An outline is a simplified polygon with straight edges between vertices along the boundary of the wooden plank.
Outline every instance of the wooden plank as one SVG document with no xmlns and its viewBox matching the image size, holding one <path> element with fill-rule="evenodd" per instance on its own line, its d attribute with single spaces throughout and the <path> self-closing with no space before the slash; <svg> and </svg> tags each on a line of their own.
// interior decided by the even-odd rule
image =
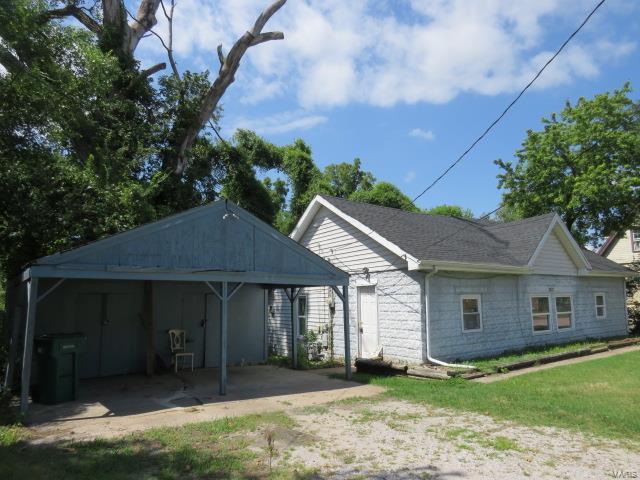
<svg viewBox="0 0 640 480">
<path fill-rule="evenodd" d="M 219 366 L 220 370 L 219 379 L 219 395 L 226 395 L 227 379 L 227 351 L 228 311 L 228 282 L 222 282 L 221 301 L 220 338 L 220 359 Z"/>
<path fill-rule="evenodd" d="M 26 317 L 22 367 L 21 388 L 20 410 L 23 415 L 27 413 L 29 402 L 29 394 L 33 349 L 35 329 L 36 313 L 38 289 L 38 278 L 31 278 L 27 286 L 27 313 Z"/>
</svg>

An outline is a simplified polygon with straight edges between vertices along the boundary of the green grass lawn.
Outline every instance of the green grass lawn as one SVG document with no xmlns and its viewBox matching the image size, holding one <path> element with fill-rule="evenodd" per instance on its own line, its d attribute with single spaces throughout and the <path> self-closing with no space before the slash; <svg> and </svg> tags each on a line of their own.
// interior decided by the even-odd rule
<svg viewBox="0 0 640 480">
<path fill-rule="evenodd" d="M 176 428 L 158 428 L 116 439 L 74 443 L 64 442 L 47 446 L 30 446 L 25 441 L 26 430 L 21 427 L 0 427 L 0 479 L 88 479 L 92 480 L 111 479 L 131 479 L 220 478 L 228 479 L 253 478 L 266 478 L 281 479 L 306 478 L 307 473 L 302 470 L 294 471 L 289 467 L 282 467 L 269 470 L 269 458 L 266 439 L 261 430 L 269 427 L 279 431 L 294 427 L 291 419 L 282 413 L 261 414 L 194 424 Z"/>
<path fill-rule="evenodd" d="M 439 381 L 421 380 L 402 377 L 377 377 L 361 374 L 354 375 L 356 380 L 381 385 L 388 389 L 386 395 L 409 401 L 487 414 L 497 419 L 514 421 L 526 425 L 556 426 L 614 439 L 640 442 L 640 352 L 636 351 L 596 360 L 539 371 L 488 384 L 479 383 L 458 379 Z"/>
<path fill-rule="evenodd" d="M 460 362 L 462 363 L 475 366 L 481 371 L 491 373 L 498 371 L 499 367 L 506 364 L 518 361 L 533 360 L 549 355 L 557 354 L 581 350 L 587 348 L 601 347 L 607 344 L 605 341 L 593 339 L 585 341 L 554 345 L 544 345 L 532 347 L 516 352 L 506 352 L 496 357 L 478 359 Z"/>
</svg>

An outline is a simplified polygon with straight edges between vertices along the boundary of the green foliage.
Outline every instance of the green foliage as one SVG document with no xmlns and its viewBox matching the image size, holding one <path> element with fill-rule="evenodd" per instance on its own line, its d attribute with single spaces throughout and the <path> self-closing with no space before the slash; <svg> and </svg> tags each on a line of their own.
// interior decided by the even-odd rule
<svg viewBox="0 0 640 480">
<path fill-rule="evenodd" d="M 357 158 L 351 163 L 346 162 L 328 165 L 324 170 L 323 175 L 331 187 L 335 197 L 347 198 L 356 192 L 370 190 L 373 186 L 376 180 L 374 176 L 369 172 L 361 170 L 361 160 Z"/>
<path fill-rule="evenodd" d="M 516 152 L 517 164 L 500 160 L 495 162 L 503 171 L 498 177 L 499 187 L 505 189 L 503 200 L 515 216 L 528 217 L 553 211 L 558 212 L 579 241 L 595 243 L 606 235 L 624 230 L 633 224 L 640 214 L 640 104 L 629 97 L 632 88 L 627 83 L 621 89 L 598 95 L 591 99 L 580 98 L 574 106 L 568 103 L 560 113 L 543 119 L 544 129 L 540 131 L 529 131 L 521 149 Z"/>
<path fill-rule="evenodd" d="M 474 219 L 473 213 L 470 209 L 466 209 L 457 205 L 450 205 L 444 204 L 442 205 L 436 206 L 429 209 L 425 209 L 423 213 L 434 215 L 449 216 L 468 219 Z"/>
<path fill-rule="evenodd" d="M 404 194 L 395 186 L 387 182 L 381 182 L 376 184 L 370 189 L 357 191 L 349 197 L 349 200 L 405 210 L 411 212 L 418 212 L 419 210 L 413 203 L 409 197 Z"/>
</svg>

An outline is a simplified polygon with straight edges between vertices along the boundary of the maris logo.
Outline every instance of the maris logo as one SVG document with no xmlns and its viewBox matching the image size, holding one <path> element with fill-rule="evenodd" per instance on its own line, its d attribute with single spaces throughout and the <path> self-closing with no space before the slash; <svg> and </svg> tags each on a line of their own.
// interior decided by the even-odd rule
<svg viewBox="0 0 640 480">
<path fill-rule="evenodd" d="M 612 473 L 614 478 L 623 479 L 635 479 L 640 478 L 638 471 L 632 471 L 614 470 Z"/>
</svg>

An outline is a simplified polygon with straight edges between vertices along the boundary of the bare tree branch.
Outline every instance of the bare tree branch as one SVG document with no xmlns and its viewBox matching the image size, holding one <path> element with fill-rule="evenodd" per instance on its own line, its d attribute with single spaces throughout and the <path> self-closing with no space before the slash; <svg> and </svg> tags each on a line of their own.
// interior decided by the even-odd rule
<svg viewBox="0 0 640 480">
<path fill-rule="evenodd" d="M 146 31 L 140 38 L 144 38 L 149 35 L 153 35 L 158 38 L 161 43 L 163 47 L 167 52 L 169 61 L 172 68 L 173 72 L 176 76 L 180 77 L 175 60 L 173 55 L 172 42 L 173 35 L 172 22 L 172 14 L 171 17 L 167 16 L 169 20 L 169 36 L 168 45 L 161 36 L 151 28 Z M 132 23 L 138 22 L 137 17 L 134 17 L 132 13 L 126 10 L 127 15 L 134 21 Z M 172 6 L 171 11 L 173 15 L 174 1 L 172 0 Z M 163 8 L 164 11 L 164 5 Z"/>
<path fill-rule="evenodd" d="M 135 88 L 141 81 L 158 72 L 166 68 L 166 63 L 162 62 L 152 66 L 139 72 L 139 73 L 127 86 L 121 93 L 125 96 Z"/>
<path fill-rule="evenodd" d="M 268 41 L 275 40 L 281 40 L 285 38 L 282 32 L 265 32 L 267 33 L 262 33 L 254 37 L 250 45 L 250 46 L 254 46 Z"/>
<path fill-rule="evenodd" d="M 242 57 L 251 46 L 271 40 L 284 39 L 284 34 L 280 32 L 266 32 L 262 38 L 262 30 L 270 18 L 285 4 L 287 0 L 275 0 L 259 16 L 250 32 L 246 32 L 236 41 L 223 61 L 217 77 L 203 98 L 198 115 L 193 123 L 187 128 L 178 152 L 173 169 L 177 175 L 182 175 L 186 167 L 187 161 L 186 154 L 193 144 L 198 134 L 212 116 L 221 98 L 229 86 L 235 79 L 235 75 L 239 67 Z M 221 47 L 218 47 L 218 56 L 220 60 Z"/>
<path fill-rule="evenodd" d="M 133 53 L 144 34 L 151 30 L 151 28 L 157 24 L 156 12 L 160 4 L 160 0 L 142 0 L 133 21 L 129 25 L 129 29 L 128 34 L 125 39 L 125 52 Z"/>
<path fill-rule="evenodd" d="M 172 68 L 174 75 L 180 78 L 179 72 L 177 68 L 177 64 L 173 55 L 173 20 L 175 5 L 175 0 L 171 0 L 171 5 L 169 15 L 164 7 L 164 3 L 160 0 L 165 17 L 167 18 L 168 24 L 169 35 L 167 52 L 170 64 Z"/>
<path fill-rule="evenodd" d="M 220 64 L 220 68 L 221 70 L 225 62 L 225 59 L 222 48 L 222 44 L 219 44 L 217 47 L 217 53 Z"/>
<path fill-rule="evenodd" d="M 46 22 L 55 18 L 74 17 L 88 29 L 97 35 L 101 35 L 103 30 L 101 25 L 82 9 L 73 4 L 69 4 L 62 8 L 46 11 L 41 16 L 41 21 Z"/>
</svg>

